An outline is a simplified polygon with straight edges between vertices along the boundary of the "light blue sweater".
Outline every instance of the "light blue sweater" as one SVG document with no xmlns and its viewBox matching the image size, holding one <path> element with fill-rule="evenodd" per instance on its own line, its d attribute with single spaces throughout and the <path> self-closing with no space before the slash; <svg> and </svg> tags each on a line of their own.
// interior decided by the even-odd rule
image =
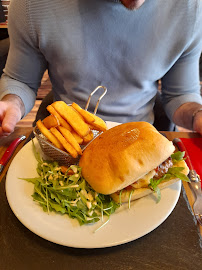
<svg viewBox="0 0 202 270">
<path fill-rule="evenodd" d="M 152 110 L 157 89 L 157 81 L 162 78 L 162 90 L 167 113 L 171 119 L 176 109 L 185 102 L 201 102 L 199 80 L 199 58 L 202 47 L 202 0 L 146 0 L 142 7 L 136 11 L 129 11 L 117 1 L 105 0 L 12 0 L 9 9 L 9 20 L 10 50 L 8 59 L 0 85 L 0 98 L 9 93 L 20 95 L 26 107 L 26 114 L 32 109 L 40 82 L 46 68 L 48 68 L 56 100 L 63 100 L 69 103 L 73 101 L 84 107 L 91 91 L 99 85 L 103 85 L 108 88 L 108 92 L 101 102 L 97 113 L 106 120 L 121 122 L 136 121 L 147 121 L 153 124 L 153 114 Z M 98 97 L 92 100 L 93 108 Z"/>
</svg>

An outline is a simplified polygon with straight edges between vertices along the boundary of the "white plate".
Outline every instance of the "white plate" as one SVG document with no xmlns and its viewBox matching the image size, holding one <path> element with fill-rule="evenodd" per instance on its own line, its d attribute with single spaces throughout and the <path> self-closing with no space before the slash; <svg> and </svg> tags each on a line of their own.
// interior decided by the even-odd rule
<svg viewBox="0 0 202 270">
<path fill-rule="evenodd" d="M 176 183 L 162 191 L 162 197 L 160 202 L 156 204 L 156 199 L 154 195 L 147 196 L 131 203 L 131 207 L 129 210 L 127 204 L 119 208 L 111 217 L 109 222 L 102 228 L 96 232 L 94 231 L 101 226 L 101 222 L 91 225 L 86 225 L 80 226 L 76 220 L 71 219 L 66 215 L 62 215 L 55 213 L 48 214 L 42 210 L 40 206 L 32 200 L 33 186 L 34 185 L 18 178 L 31 178 L 37 176 L 36 168 L 37 164 L 32 149 L 32 143 L 28 142 L 18 153 L 13 160 L 8 171 L 6 182 L 6 192 L 8 201 L 12 210 L 18 219 L 31 231 L 41 237 L 55 243 L 66 246 L 81 248 L 99 248 L 115 246 L 137 239 L 147 234 L 159 226 L 172 212 L 179 198 L 181 187 L 181 181 Z M 117 123 L 108 123 L 110 127 Z M 35 144 L 39 147 L 35 139 Z"/>
</svg>

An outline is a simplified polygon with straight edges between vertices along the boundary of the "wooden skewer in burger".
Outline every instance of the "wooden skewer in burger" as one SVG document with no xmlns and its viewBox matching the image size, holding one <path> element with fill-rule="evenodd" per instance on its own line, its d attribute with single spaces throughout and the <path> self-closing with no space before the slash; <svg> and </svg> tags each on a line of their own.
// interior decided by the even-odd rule
<svg viewBox="0 0 202 270">
<path fill-rule="evenodd" d="M 90 144 L 85 150 L 78 164 L 82 169 L 82 175 L 95 191 L 104 194 L 110 194 L 116 202 L 126 202 L 138 199 L 151 193 L 166 187 L 180 180 L 189 181 L 188 176 L 189 170 L 183 158 L 183 153 L 179 152 L 173 155 L 175 148 L 172 142 L 159 133 L 152 125 L 146 122 L 132 122 L 119 125 L 104 132 L 95 139 Z"/>
</svg>

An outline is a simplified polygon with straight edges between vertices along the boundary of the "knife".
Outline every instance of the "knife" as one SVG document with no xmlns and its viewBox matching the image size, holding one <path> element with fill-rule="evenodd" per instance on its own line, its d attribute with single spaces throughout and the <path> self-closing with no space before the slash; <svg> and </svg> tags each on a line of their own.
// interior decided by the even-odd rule
<svg viewBox="0 0 202 270">
<path fill-rule="evenodd" d="M 20 136 L 14 140 L 12 142 L 6 150 L 4 154 L 0 160 L 0 173 L 1 173 L 4 167 L 7 163 L 11 157 L 13 153 L 19 144 L 19 143 L 25 139 L 26 139 L 26 136 L 24 135 L 22 135 Z"/>
</svg>

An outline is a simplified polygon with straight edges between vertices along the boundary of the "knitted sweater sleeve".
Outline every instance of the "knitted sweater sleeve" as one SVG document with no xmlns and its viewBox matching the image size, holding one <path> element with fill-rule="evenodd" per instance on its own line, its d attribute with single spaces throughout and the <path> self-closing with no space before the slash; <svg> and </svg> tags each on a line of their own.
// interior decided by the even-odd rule
<svg viewBox="0 0 202 270">
<path fill-rule="evenodd" d="M 22 100 L 25 106 L 25 115 L 31 110 L 34 105 L 35 100 L 38 88 L 40 85 L 43 74 L 47 66 L 46 60 L 39 50 L 39 46 L 37 43 L 37 36 L 35 31 L 32 26 L 32 19 L 34 18 L 34 14 L 30 15 L 29 7 L 30 1 L 26 0 L 12 0 L 9 7 L 8 28 L 10 40 L 10 45 L 8 57 L 4 72 L 0 81 L 0 99 L 4 96 L 8 94 L 15 94 L 19 96 Z"/>
<path fill-rule="evenodd" d="M 163 99 L 165 106 L 166 111 L 171 120 L 173 118 L 174 112 L 183 104 L 187 102 L 194 102 L 202 104 L 202 100 L 200 92 L 199 64 L 199 59 L 201 54 L 202 46 L 202 1 L 198 0 L 192 2 L 195 3 L 195 17 L 193 17 L 193 24 L 192 32 L 190 32 L 189 40 L 186 47 L 183 52 L 173 65 L 168 72 L 162 79 L 162 87 Z"/>
</svg>

